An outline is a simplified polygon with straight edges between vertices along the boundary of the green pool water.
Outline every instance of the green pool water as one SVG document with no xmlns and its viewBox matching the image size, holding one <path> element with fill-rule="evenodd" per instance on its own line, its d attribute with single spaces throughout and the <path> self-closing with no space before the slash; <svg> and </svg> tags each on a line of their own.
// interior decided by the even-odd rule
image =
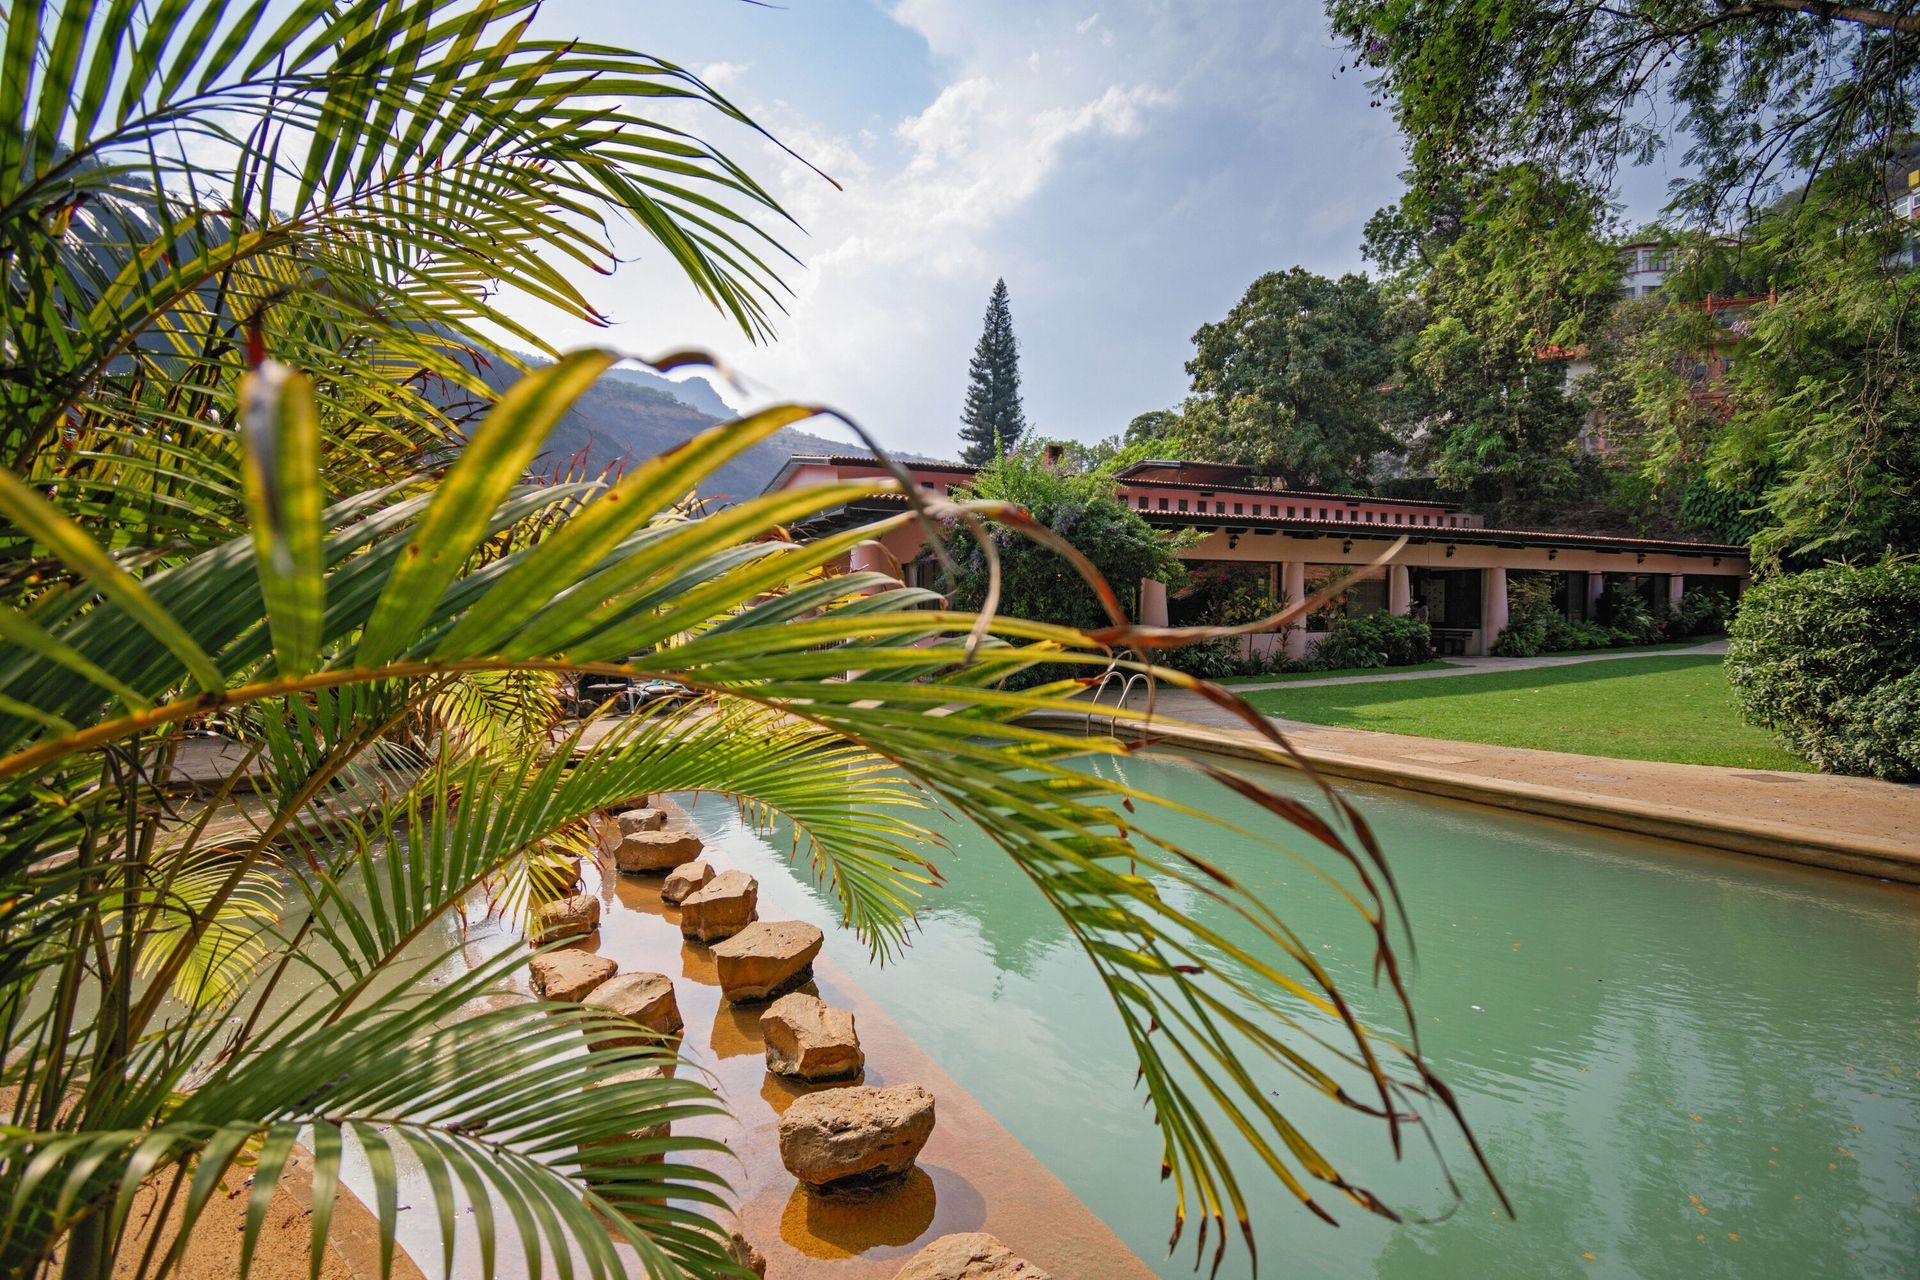
<svg viewBox="0 0 1920 1280">
<path fill-rule="evenodd" d="M 1335 1230 L 1304 1214 L 1274 1182 L 1253 1180 L 1262 1277 L 1883 1277 L 1920 1275 L 1920 894 L 1894 885 L 1671 846 L 1382 790 L 1348 787 L 1380 835 L 1404 891 L 1418 949 L 1411 984 L 1429 1057 L 1459 1095 L 1518 1211 L 1508 1220 L 1464 1165 L 1465 1201 L 1440 1223 L 1397 1226 L 1348 1209 Z M 1090 968 L 1037 892 L 981 832 L 950 826 L 951 850 L 938 859 L 948 882 L 931 900 L 913 949 L 899 962 L 859 974 L 869 993 L 1162 1276 L 1194 1275 L 1192 1248 L 1165 1253 L 1173 1205 L 1120 1024 Z M 1162 834 L 1184 837 L 1275 906 L 1344 981 L 1362 1011 L 1384 1018 L 1390 1004 L 1368 988 L 1364 945 L 1349 910 L 1318 880 L 1270 852 L 1160 817 Z M 1274 1086 L 1342 1165 L 1403 1207 L 1431 1214 L 1450 1202 L 1428 1158 L 1394 1164 L 1371 1128 L 1302 1103 L 1277 1079 Z M 830 907 L 785 865 L 786 833 L 749 830 L 724 800 L 693 806 L 704 835 L 761 880 L 763 908 L 829 922 Z M 1197 800 L 1194 774 L 1163 759 L 1112 762 L 1134 786 Z M 1267 820 L 1232 797 L 1207 795 L 1206 806 L 1251 827 Z M 1283 791 L 1309 794 L 1294 774 L 1249 768 Z M 1237 1247 L 1218 1274 L 1238 1280 L 1252 1271 Z"/>
</svg>

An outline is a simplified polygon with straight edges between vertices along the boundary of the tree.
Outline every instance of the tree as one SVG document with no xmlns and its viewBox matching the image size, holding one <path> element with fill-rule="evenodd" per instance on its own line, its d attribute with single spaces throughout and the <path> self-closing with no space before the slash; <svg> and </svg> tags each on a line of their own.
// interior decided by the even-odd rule
<svg viewBox="0 0 1920 1280">
<path fill-rule="evenodd" d="M 1908 144 L 1920 82 L 1920 14 L 1905 0 L 1883 6 L 1766 0 L 1731 5 L 1714 0 L 1631 0 L 1571 5 L 1524 0 L 1465 6 L 1448 0 L 1327 0 L 1333 27 L 1394 113 L 1410 145 L 1415 198 L 1436 199 L 1451 184 L 1524 162 L 1603 193 L 1623 164 L 1642 163 L 1682 138 L 1688 172 L 1675 201 L 1697 224 L 1716 225 L 1767 197 L 1780 184 L 1856 158 L 1882 170 Z"/>
<path fill-rule="evenodd" d="M 965 490 L 969 499 L 1014 504 L 1086 556 L 1112 586 L 1124 609 L 1137 616 L 1139 583 L 1145 579 L 1177 584 L 1185 576 L 1174 545 L 1116 497 L 1110 465 L 1080 471 L 1047 459 L 1043 450 L 1031 444 L 988 463 Z M 1096 594 L 1058 551 L 1008 528 L 995 531 L 991 539 L 999 561 L 1000 608 L 1012 616 L 1068 627 L 1097 628 L 1107 617 Z M 992 565 L 969 531 L 958 526 L 947 535 L 947 551 L 958 567 L 953 593 L 954 604 L 965 610 L 983 607 L 993 580 Z"/>
<path fill-rule="evenodd" d="M 1608 312 L 1618 291 L 1618 270 L 1606 205 L 1579 187 L 1530 166 L 1516 166 L 1479 182 L 1463 182 L 1437 199 L 1410 196 L 1369 222 L 1367 254 L 1388 266 L 1402 338 L 1403 383 L 1389 402 L 1415 460 L 1430 470 L 1439 488 L 1475 498 L 1502 522 L 1550 520 L 1571 495 L 1577 478 L 1573 450 L 1584 407 L 1567 391 L 1565 359 L 1554 350 L 1582 342 Z"/>
<path fill-rule="evenodd" d="M 1236 891 L 1198 858 L 1150 840 L 1132 814 L 1167 806 L 1072 764 L 1126 745 L 1015 723 L 1021 710 L 1074 711 L 1060 689 L 1010 696 L 996 685 L 1042 661 L 1102 670 L 1108 651 L 1086 632 L 926 608 L 929 595 L 881 578 L 826 575 L 851 547 L 919 517 L 907 511 L 812 541 L 788 531 L 898 488 L 861 482 L 762 496 L 711 517 L 675 504 L 718 465 L 814 411 L 785 404 L 722 425 L 617 477 L 556 485 L 526 475 L 549 429 L 615 354 L 577 351 L 520 379 L 458 432 L 424 389 L 444 378 L 491 402 L 459 336 L 494 321 L 493 291 L 511 282 L 580 319 L 591 315 L 549 260 L 568 252 L 611 263 L 605 220 L 633 215 L 751 332 L 759 323 L 754 228 L 780 214 L 741 171 L 678 128 L 655 128 L 630 105 L 669 95 L 731 111 L 688 73 L 635 53 L 533 35 L 513 5 L 308 4 L 275 23 L 211 0 L 92 19 L 91 6 L 9 5 L 0 68 L 12 119 L 0 134 L 0 288 L 10 369 L 0 507 L 8 554 L 0 617 L 0 1273 L 80 1280 L 178 1273 L 179 1249 L 224 1174 L 248 1168 L 246 1257 L 297 1142 L 316 1189 L 310 1229 L 324 1239 L 346 1146 L 359 1144 L 391 1249 L 399 1163 L 422 1170 L 449 1250 L 470 1230 L 493 1258 L 493 1219 L 456 1209 L 508 1200 L 525 1243 L 592 1275 L 737 1276 L 721 1226 L 726 1183 L 683 1158 L 714 1146 L 685 1134 L 631 1135 L 724 1105 L 703 1080 L 629 1071 L 672 1064 L 670 1044 L 628 1045 L 633 1025 L 575 1004 L 541 1001 L 471 1012 L 528 954 L 515 947 L 462 973 L 457 915 L 477 892 L 535 934 L 590 816 L 641 792 L 710 789 L 789 820 L 849 927 L 882 956 L 902 947 L 931 871 L 916 815 L 935 803 L 981 823 L 1060 912 L 1114 997 L 1138 1052 L 1174 1184 L 1219 1227 L 1248 1201 L 1241 1175 L 1210 1133 L 1222 1113 L 1259 1139 L 1259 1168 L 1292 1187 L 1335 1186 L 1369 1207 L 1240 1068 L 1259 1059 L 1347 1082 L 1364 1061 L 1374 1094 L 1330 1099 L 1389 1124 L 1446 1094 L 1413 1051 L 1374 1037 L 1262 903 L 1233 898 L 1253 927 L 1224 941 L 1179 904 Z M 564 672 L 679 679 L 708 695 L 710 709 L 635 717 L 589 745 L 583 724 L 556 723 L 550 680 Z M 1325 794 L 1341 825 L 1313 831 L 1343 867 L 1391 972 L 1378 852 L 1352 810 Z M 243 756 L 210 797 L 184 798 L 162 789 L 194 718 L 216 716 Z M 178 1225 L 147 1254 L 129 1208 L 142 1187 L 165 1198 Z M 1296 1034 L 1299 991 L 1329 1013 Z M 461 1256 L 449 1274 L 487 1274 L 493 1265 Z"/>
<path fill-rule="evenodd" d="M 1015 449 L 1027 428 L 1019 391 L 1018 344 L 1013 332 L 1008 290 L 1003 279 L 996 280 L 983 321 L 983 331 L 969 366 L 969 385 L 962 414 L 962 462 L 980 466 Z"/>
<path fill-rule="evenodd" d="M 1623 163 L 1643 163 L 1668 146 L 1684 145 L 1688 178 L 1674 185 L 1672 231 L 1684 244 L 1709 231 L 1731 239 L 1731 252 L 1705 255 L 1756 292 L 1774 291 L 1781 304 L 1754 312 L 1732 376 L 1709 408 L 1681 374 L 1699 358 L 1702 318 L 1680 314 L 1650 329 L 1641 360 L 1614 382 L 1633 382 L 1648 441 L 1647 482 L 1699 496 L 1723 528 L 1761 520 L 1754 551 L 1764 561 L 1866 556 L 1905 545 L 1917 517 L 1902 425 L 1913 376 L 1904 328 L 1908 226 L 1891 226 L 1888 185 L 1920 165 L 1913 134 L 1920 81 L 1920 15 L 1908 4 L 1827 5 L 1778 0 L 1732 5 L 1703 0 L 1566 7 L 1525 0 L 1470 7 L 1435 0 L 1329 0 L 1328 15 L 1399 120 L 1414 159 L 1406 205 L 1418 220 L 1459 220 L 1457 194 L 1514 165 L 1528 165 L 1601 199 Z M 1675 302 L 1695 302 L 1716 286 L 1698 279 L 1668 282 Z"/>
<path fill-rule="evenodd" d="M 1205 458 L 1239 463 L 1302 488 L 1347 489 L 1365 485 L 1371 457 L 1393 443 L 1381 428 L 1383 389 L 1394 371 L 1382 303 L 1376 286 L 1363 275 L 1348 274 L 1335 281 L 1296 267 L 1260 276 L 1222 321 L 1204 325 L 1194 334 L 1195 354 L 1186 364 L 1194 392 L 1174 433 Z"/>
<path fill-rule="evenodd" d="M 1760 563 L 1805 569 L 1834 559 L 1858 563 L 1920 550 L 1920 359 L 1913 352 L 1910 316 L 1920 300 L 1920 275 L 1899 264 L 1905 231 L 1844 182 L 1844 170 L 1834 170 L 1747 228 L 1739 242 L 1697 243 L 1688 258 L 1702 260 L 1704 280 L 1727 282 L 1750 300 L 1737 308 L 1708 309 L 1701 283 L 1684 276 L 1672 282 L 1672 304 L 1656 309 L 1641 332 L 1595 371 L 1639 428 L 1637 460 L 1648 482 L 1683 491 L 1683 508 L 1750 544 Z M 1729 356 L 1731 368 L 1709 381 L 1701 376 L 1708 357 Z"/>
</svg>

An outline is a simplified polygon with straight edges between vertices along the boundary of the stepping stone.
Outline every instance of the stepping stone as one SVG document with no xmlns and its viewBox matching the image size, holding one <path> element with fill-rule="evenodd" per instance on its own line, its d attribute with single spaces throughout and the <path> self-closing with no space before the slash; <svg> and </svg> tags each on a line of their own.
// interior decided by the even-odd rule
<svg viewBox="0 0 1920 1280">
<path fill-rule="evenodd" d="M 733 1004 L 767 999 L 805 983 L 810 973 L 810 966 L 825 940 L 820 929 L 803 921 L 756 922 L 712 948 L 724 997 Z"/>
<path fill-rule="evenodd" d="M 601 907 L 597 898 L 576 894 L 534 906 L 530 914 L 528 933 L 533 943 L 540 944 L 591 934 L 598 927 Z"/>
<path fill-rule="evenodd" d="M 1012 1253 L 1000 1240 L 984 1232 L 969 1232 L 942 1236 L 911 1257 L 894 1280 L 1052 1280 L 1048 1273 Z"/>
<path fill-rule="evenodd" d="M 579 1001 L 617 973 L 617 964 L 609 958 L 578 950 L 568 949 L 533 956 L 530 960 L 531 984 L 536 993 L 544 998 L 559 1001 Z"/>
<path fill-rule="evenodd" d="M 665 975 L 654 973 L 635 973 L 611 978 L 600 985 L 582 1002 L 585 1007 L 619 1014 L 635 1023 L 635 1034 L 595 1040 L 592 1047 L 598 1049 L 628 1046 L 656 1045 L 664 1038 L 678 1033 L 683 1025 L 672 983 Z"/>
<path fill-rule="evenodd" d="M 831 1008 L 816 996 L 795 991 L 779 998 L 760 1016 L 760 1027 L 765 1043 L 765 1057 L 768 1070 L 776 1074 L 818 1081 L 844 1078 L 858 1073 L 864 1065 L 852 1011 Z"/>
<path fill-rule="evenodd" d="M 584 1157 L 596 1149 L 631 1141 L 641 1141 L 669 1136 L 671 1129 L 670 1121 L 654 1125 L 644 1126 L 621 1136 L 583 1144 L 580 1149 Z M 591 1082 L 585 1087 L 589 1089 L 615 1084 L 664 1079 L 670 1074 L 670 1068 L 659 1066 L 645 1066 L 614 1073 Z M 616 1157 L 600 1157 L 592 1162 L 603 1167 L 617 1167 L 660 1162 L 665 1158 L 664 1152 Z"/>
<path fill-rule="evenodd" d="M 850 1087 L 825 1090 L 800 1097 L 789 1106 L 779 1121 L 779 1148 L 784 1167 L 814 1189 L 829 1192 L 852 1189 L 908 1173 L 931 1134 L 935 1123 L 934 1096 L 918 1084 L 890 1087 Z"/>
<path fill-rule="evenodd" d="M 676 866 L 667 876 L 661 888 L 662 900 L 670 904 L 678 905 L 713 879 L 715 874 L 713 867 L 702 858 Z"/>
<path fill-rule="evenodd" d="M 701 888 L 684 898 L 680 905 L 680 927 L 685 938 L 706 942 L 733 937 L 756 920 L 757 912 L 757 881 L 744 871 L 730 870 L 714 876 Z"/>
<path fill-rule="evenodd" d="M 640 831 L 622 836 L 613 852 L 615 864 L 620 871 L 635 874 L 666 871 L 699 857 L 704 847 L 699 838 L 689 833 L 673 831 Z"/>
<path fill-rule="evenodd" d="M 667 814 L 662 810 L 650 807 L 642 807 L 621 811 L 615 815 L 613 824 L 621 837 L 635 833 L 659 831 L 664 828 Z"/>
</svg>

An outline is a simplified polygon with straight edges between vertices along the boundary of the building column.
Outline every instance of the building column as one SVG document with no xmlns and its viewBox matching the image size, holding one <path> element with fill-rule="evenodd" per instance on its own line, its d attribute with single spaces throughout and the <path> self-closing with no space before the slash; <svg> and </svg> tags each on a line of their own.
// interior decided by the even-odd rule
<svg viewBox="0 0 1920 1280">
<path fill-rule="evenodd" d="M 1667 597 L 1669 608 L 1678 611 L 1685 589 L 1684 574 L 1669 574 L 1668 579 L 1668 593 Z"/>
<path fill-rule="evenodd" d="M 1507 571 L 1503 568 L 1490 568 L 1485 571 L 1483 595 L 1482 636 L 1482 652 L 1487 654 L 1498 635 L 1507 627 L 1509 620 L 1509 610 L 1507 590 Z"/>
<path fill-rule="evenodd" d="M 1597 621 L 1601 602 L 1605 589 L 1605 574 L 1597 570 L 1587 573 L 1586 580 L 1587 610 L 1586 621 Z"/>
<path fill-rule="evenodd" d="M 1142 579 L 1140 584 L 1139 609 L 1141 625 L 1163 627 L 1168 625 L 1168 607 L 1165 583 L 1152 579 Z"/>
<path fill-rule="evenodd" d="M 1298 604 L 1306 598 L 1305 562 L 1281 562 L 1281 596 L 1289 607 Z M 1304 619 L 1284 631 L 1284 645 L 1286 656 L 1293 658 L 1303 658 L 1307 656 L 1307 633 Z"/>
<path fill-rule="evenodd" d="M 1410 571 L 1408 567 L 1400 564 L 1388 565 L 1388 611 L 1393 614 L 1404 616 L 1410 613 L 1411 606 L 1410 589 Z"/>
</svg>

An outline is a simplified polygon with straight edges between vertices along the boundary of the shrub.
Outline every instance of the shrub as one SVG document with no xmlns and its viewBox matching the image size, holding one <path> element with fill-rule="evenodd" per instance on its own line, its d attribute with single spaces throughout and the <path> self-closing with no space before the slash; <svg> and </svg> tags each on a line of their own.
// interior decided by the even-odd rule
<svg viewBox="0 0 1920 1280">
<path fill-rule="evenodd" d="M 1428 623 L 1415 618 L 1383 612 L 1376 612 L 1365 616 L 1336 618 L 1329 632 L 1313 646 L 1310 666 L 1320 670 L 1412 665 L 1430 660 L 1435 655 Z"/>
<path fill-rule="evenodd" d="M 1607 591 L 1606 603 L 1610 610 L 1612 620 L 1611 628 L 1616 646 L 1654 643 L 1662 638 L 1663 631 L 1660 619 L 1640 594 L 1625 583 L 1617 583 Z"/>
<path fill-rule="evenodd" d="M 1490 649 L 1492 655 L 1513 658 L 1524 658 L 1536 656 L 1548 648 L 1549 626 L 1543 622 L 1524 621 L 1510 625 L 1499 633 Z"/>
<path fill-rule="evenodd" d="M 1744 719 L 1775 731 L 1787 746 L 1825 769 L 1897 777 L 1913 747 L 1888 750 L 1901 725 L 1912 726 L 1913 676 L 1920 663 L 1920 563 L 1891 561 L 1869 567 L 1834 566 L 1771 579 L 1750 590 L 1730 628 L 1726 670 Z"/>
<path fill-rule="evenodd" d="M 1836 730 L 1821 740 L 1814 762 L 1831 771 L 1850 774 L 1873 774 L 1894 781 L 1920 780 L 1920 671 L 1881 683 L 1864 695 L 1843 699 L 1836 707 Z"/>
<path fill-rule="evenodd" d="M 1234 642 L 1227 640 L 1211 640 L 1163 651 L 1155 658 L 1160 664 L 1203 679 L 1216 680 L 1242 673 L 1243 661 Z"/>
<path fill-rule="evenodd" d="M 1732 603 L 1729 598 L 1717 592 L 1695 589 L 1684 593 L 1669 626 L 1669 634 L 1674 638 L 1718 634 L 1726 629 Z"/>
</svg>

